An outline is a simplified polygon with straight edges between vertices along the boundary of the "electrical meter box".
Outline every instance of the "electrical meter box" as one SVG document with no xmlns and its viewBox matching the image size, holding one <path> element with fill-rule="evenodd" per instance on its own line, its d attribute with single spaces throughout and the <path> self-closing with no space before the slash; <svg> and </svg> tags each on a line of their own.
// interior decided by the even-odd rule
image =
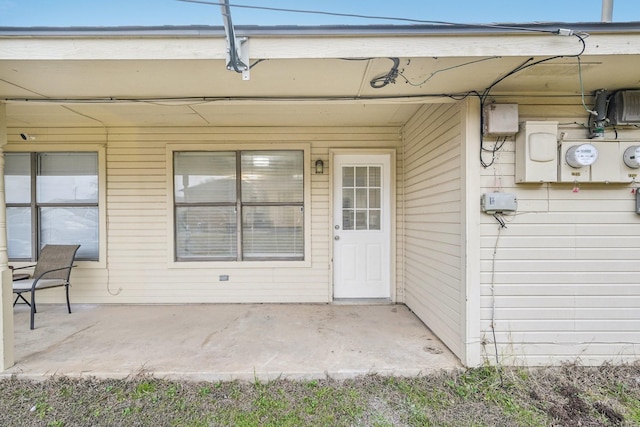
<svg viewBox="0 0 640 427">
<path fill-rule="evenodd" d="M 518 131 L 518 104 L 494 104 L 485 105 L 483 108 L 483 135 L 490 136 L 510 136 L 515 135 Z"/>
<path fill-rule="evenodd" d="M 625 183 L 639 182 L 640 169 L 640 141 L 599 140 L 593 139 L 586 139 L 582 140 L 562 140 L 560 145 L 559 182 Z"/>
<path fill-rule="evenodd" d="M 517 208 L 517 199 L 515 194 L 507 193 L 494 192 L 492 193 L 486 193 L 482 195 L 481 204 L 482 211 L 491 214 L 502 212 L 514 212 Z"/>
<path fill-rule="evenodd" d="M 629 183 L 632 182 L 640 182 L 640 141 L 619 141 L 618 159 L 621 157 L 620 168 L 620 181 Z"/>
<path fill-rule="evenodd" d="M 516 138 L 516 168 L 515 173 L 516 183 L 531 183 L 554 182 L 558 182 L 558 141 L 557 137 L 558 129 L 558 122 L 548 121 L 528 121 L 522 123 Z"/>
<path fill-rule="evenodd" d="M 634 145 L 626 148 L 623 154 L 623 160 L 626 166 L 633 169 L 637 169 L 640 168 L 640 145 Z"/>
<path fill-rule="evenodd" d="M 579 140 L 571 141 L 563 140 L 560 147 L 559 178 L 560 182 L 592 182 L 592 167 L 598 160 L 599 151 L 590 140 Z"/>
</svg>

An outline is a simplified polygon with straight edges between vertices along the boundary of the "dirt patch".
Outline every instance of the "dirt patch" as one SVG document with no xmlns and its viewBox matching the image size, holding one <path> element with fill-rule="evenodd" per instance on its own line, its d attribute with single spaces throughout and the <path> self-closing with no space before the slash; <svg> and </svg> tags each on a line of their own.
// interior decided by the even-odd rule
<svg viewBox="0 0 640 427">
<path fill-rule="evenodd" d="M 594 403 L 594 407 L 597 411 L 605 416 L 609 421 L 613 425 L 621 425 L 624 420 L 624 416 L 606 404 L 601 402 Z"/>
</svg>

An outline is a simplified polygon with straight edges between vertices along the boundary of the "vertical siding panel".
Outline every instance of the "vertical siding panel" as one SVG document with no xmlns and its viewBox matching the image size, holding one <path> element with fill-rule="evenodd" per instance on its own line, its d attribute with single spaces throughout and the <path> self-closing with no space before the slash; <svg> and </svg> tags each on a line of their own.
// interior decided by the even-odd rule
<svg viewBox="0 0 640 427">
<path fill-rule="evenodd" d="M 405 194 L 404 171 L 405 158 L 404 149 L 404 145 L 399 144 L 397 148 L 396 165 L 396 239 L 395 243 L 396 255 L 395 267 L 396 275 L 396 301 L 400 303 L 406 303 L 406 274 L 404 266 L 405 230 Z"/>
<path fill-rule="evenodd" d="M 454 353 L 460 356 L 462 351 L 462 285 L 463 279 L 461 269 L 463 250 L 461 246 L 461 158 L 460 107 L 456 104 L 425 105 L 404 127 L 404 236 L 405 300 L 407 305 L 423 320 Z"/>
</svg>

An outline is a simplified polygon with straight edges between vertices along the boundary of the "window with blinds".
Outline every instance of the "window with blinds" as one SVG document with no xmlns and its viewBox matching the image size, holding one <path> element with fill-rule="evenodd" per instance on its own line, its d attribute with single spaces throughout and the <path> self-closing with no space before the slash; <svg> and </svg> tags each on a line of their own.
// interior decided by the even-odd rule
<svg viewBox="0 0 640 427">
<path fill-rule="evenodd" d="M 10 260 L 37 260 L 38 249 L 47 244 L 80 244 L 76 259 L 85 260 L 98 260 L 99 252 L 98 175 L 98 154 L 94 152 L 42 152 L 38 153 L 6 153 L 5 181 L 6 187 L 8 250 Z"/>
<path fill-rule="evenodd" d="M 304 164 L 302 151 L 271 151 L 210 152 L 174 152 L 174 184 L 176 255 L 177 261 L 234 260 L 304 260 Z"/>
</svg>

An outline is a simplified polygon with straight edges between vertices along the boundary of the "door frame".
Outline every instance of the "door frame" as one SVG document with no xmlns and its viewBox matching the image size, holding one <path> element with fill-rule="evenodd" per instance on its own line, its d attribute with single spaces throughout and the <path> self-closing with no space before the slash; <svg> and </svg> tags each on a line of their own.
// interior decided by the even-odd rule
<svg viewBox="0 0 640 427">
<path fill-rule="evenodd" d="M 334 233 L 334 195 L 335 189 L 334 174 L 332 170 L 335 160 L 335 155 L 388 155 L 390 162 L 390 181 L 389 185 L 390 191 L 390 246 L 389 250 L 390 264 L 389 268 L 390 282 L 390 299 L 392 303 L 397 303 L 397 270 L 396 266 L 397 262 L 396 255 L 397 218 L 396 203 L 397 192 L 396 161 L 396 149 L 392 148 L 364 149 L 354 149 L 334 148 L 329 150 L 329 212 L 328 231 L 330 262 L 330 266 L 329 295 L 330 301 L 335 301 L 334 296 L 335 271 L 334 270 L 334 243 L 333 239 Z"/>
</svg>

